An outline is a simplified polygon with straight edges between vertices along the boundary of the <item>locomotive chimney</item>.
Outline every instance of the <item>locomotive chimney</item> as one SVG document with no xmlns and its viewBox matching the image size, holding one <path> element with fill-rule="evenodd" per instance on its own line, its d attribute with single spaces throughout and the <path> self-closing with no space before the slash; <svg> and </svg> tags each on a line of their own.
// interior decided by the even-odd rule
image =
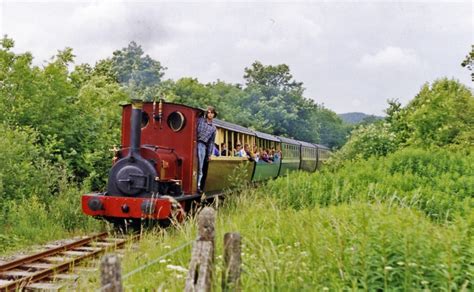
<svg viewBox="0 0 474 292">
<path fill-rule="evenodd" d="M 139 156 L 140 143 L 141 137 L 141 128 L 142 112 L 143 102 L 140 100 L 132 100 L 131 126 L 130 131 L 130 156 Z"/>
</svg>

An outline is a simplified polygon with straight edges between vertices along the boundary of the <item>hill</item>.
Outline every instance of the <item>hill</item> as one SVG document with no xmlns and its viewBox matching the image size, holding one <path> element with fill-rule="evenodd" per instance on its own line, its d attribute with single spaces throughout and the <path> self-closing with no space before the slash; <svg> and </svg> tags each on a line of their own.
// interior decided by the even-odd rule
<svg viewBox="0 0 474 292">
<path fill-rule="evenodd" d="M 379 116 L 364 114 L 366 113 L 356 112 L 352 112 L 348 113 L 338 114 L 338 115 L 345 123 L 352 124 L 357 124 L 361 122 L 366 119 L 370 119 L 372 121 L 376 120 L 383 119 L 383 117 Z"/>
</svg>

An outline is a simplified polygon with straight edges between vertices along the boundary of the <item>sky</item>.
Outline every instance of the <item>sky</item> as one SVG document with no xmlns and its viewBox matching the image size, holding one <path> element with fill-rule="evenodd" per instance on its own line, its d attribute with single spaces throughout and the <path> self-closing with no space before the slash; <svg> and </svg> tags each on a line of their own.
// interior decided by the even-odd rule
<svg viewBox="0 0 474 292">
<path fill-rule="evenodd" d="M 266 65 L 288 64 L 296 81 L 303 82 L 305 89 L 304 96 L 338 113 L 355 112 L 383 115 L 389 99 L 398 99 L 404 105 L 417 94 L 424 83 L 445 77 L 456 79 L 473 88 L 469 71 L 459 66 L 474 42 L 474 13 L 472 1 L 298 1 L 291 2 L 253 1 L 20 1 L 0 0 L 0 35 L 7 35 L 15 41 L 15 52 L 22 53 L 28 51 L 33 53 L 35 66 L 44 64 L 59 50 L 72 46 L 76 64 L 85 63 L 94 64 L 98 60 L 111 57 L 113 51 L 126 47 L 132 41 L 136 41 L 146 53 L 166 67 L 165 78 L 178 79 L 184 77 L 193 77 L 204 83 L 220 80 L 232 83 L 244 83 L 244 69 L 257 60 Z"/>
</svg>

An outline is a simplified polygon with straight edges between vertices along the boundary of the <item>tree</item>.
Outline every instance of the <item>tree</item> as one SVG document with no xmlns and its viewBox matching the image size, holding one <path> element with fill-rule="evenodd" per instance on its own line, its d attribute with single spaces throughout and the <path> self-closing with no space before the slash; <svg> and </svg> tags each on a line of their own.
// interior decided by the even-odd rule
<svg viewBox="0 0 474 292">
<path fill-rule="evenodd" d="M 97 75 L 98 70 L 88 65 L 78 65 L 74 71 L 69 72 L 69 67 L 74 61 L 73 49 L 67 48 L 59 52 L 42 68 L 32 65 L 32 55 L 28 53 L 16 54 L 10 50 L 15 42 L 5 38 L 0 42 L 4 45 L 0 50 L 0 122 L 12 127 L 33 128 L 37 136 L 34 142 L 40 148 L 45 150 L 40 153 L 52 163 L 58 163 L 66 167 L 68 171 L 74 175 L 78 182 L 83 182 L 86 178 L 95 189 L 101 188 L 104 184 L 111 155 L 108 150 L 114 144 L 119 144 L 120 118 L 120 109 L 117 105 L 119 101 L 127 100 L 127 96 L 120 88 L 119 84 L 105 76 Z"/>
<path fill-rule="evenodd" d="M 159 61 L 153 59 L 148 55 L 143 56 L 144 52 L 141 47 L 133 41 L 125 48 L 115 51 L 111 60 L 111 69 L 118 82 L 124 86 L 131 98 L 137 98 L 145 100 L 151 100 L 159 94 L 159 85 L 166 69 Z"/>
<path fill-rule="evenodd" d="M 246 82 L 245 95 L 240 104 L 240 108 L 245 108 L 249 113 L 251 118 L 250 120 L 256 129 L 262 131 L 311 142 L 317 142 L 319 139 L 319 124 L 317 116 L 318 112 L 317 106 L 313 101 L 303 97 L 304 88 L 302 83 L 294 80 L 289 68 L 286 64 L 264 66 L 261 62 L 256 61 L 251 66 L 245 69 L 244 78 Z"/>
<path fill-rule="evenodd" d="M 334 112 L 330 110 L 323 107 L 319 107 L 317 115 L 320 127 L 319 128 L 319 134 L 320 136 L 319 143 L 329 147 L 330 148 L 335 148 L 337 149 L 344 145 L 351 129 L 351 126 L 345 124 L 339 116 Z"/>
<path fill-rule="evenodd" d="M 457 81 L 445 79 L 436 80 L 430 87 L 430 84 L 425 84 L 421 90 L 409 104 L 404 108 L 402 113 L 407 124 L 407 131 L 409 136 L 406 143 L 426 147 L 431 145 L 444 146 L 451 144 L 461 144 L 474 145 L 474 97 L 471 91 L 463 85 Z"/>
<path fill-rule="evenodd" d="M 292 91 L 296 91 L 299 95 L 303 95 L 304 88 L 302 87 L 303 83 L 292 80 L 293 78 L 288 65 L 284 64 L 273 66 L 272 65 L 264 66 L 260 61 L 255 61 L 250 68 L 246 67 L 244 77 L 247 86 L 255 86 L 266 89 L 264 93 L 268 95 L 272 95 L 279 91 L 283 91 L 287 92 Z"/>
<path fill-rule="evenodd" d="M 462 67 L 466 67 L 470 72 L 471 70 L 471 78 L 474 83 L 474 45 L 472 45 L 471 48 L 471 50 L 465 58 L 461 64 Z"/>
<path fill-rule="evenodd" d="M 216 105 L 216 99 L 211 93 L 209 88 L 202 84 L 195 78 L 184 77 L 180 79 L 174 83 L 172 87 L 168 89 L 168 100 L 173 102 L 186 104 L 186 105 L 194 107 L 203 108 L 207 105 Z"/>
</svg>

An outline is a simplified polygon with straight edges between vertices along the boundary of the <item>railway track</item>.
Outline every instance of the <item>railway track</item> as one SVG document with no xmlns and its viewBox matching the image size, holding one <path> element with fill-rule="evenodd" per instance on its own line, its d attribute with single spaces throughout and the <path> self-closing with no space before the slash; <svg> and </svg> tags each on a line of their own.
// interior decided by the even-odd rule
<svg viewBox="0 0 474 292">
<path fill-rule="evenodd" d="M 119 238 L 110 236 L 107 232 L 85 237 L 50 247 L 45 250 L 29 255 L 20 257 L 4 263 L 0 263 L 0 292 L 9 291 L 34 290 L 54 290 L 58 289 L 58 284 L 54 285 L 51 280 L 61 275 L 65 278 L 68 276 L 63 274 L 71 270 L 75 265 L 88 259 L 94 258 L 103 253 L 109 250 L 116 249 L 121 247 L 131 240 L 136 240 L 138 236 L 127 238 Z"/>
</svg>

